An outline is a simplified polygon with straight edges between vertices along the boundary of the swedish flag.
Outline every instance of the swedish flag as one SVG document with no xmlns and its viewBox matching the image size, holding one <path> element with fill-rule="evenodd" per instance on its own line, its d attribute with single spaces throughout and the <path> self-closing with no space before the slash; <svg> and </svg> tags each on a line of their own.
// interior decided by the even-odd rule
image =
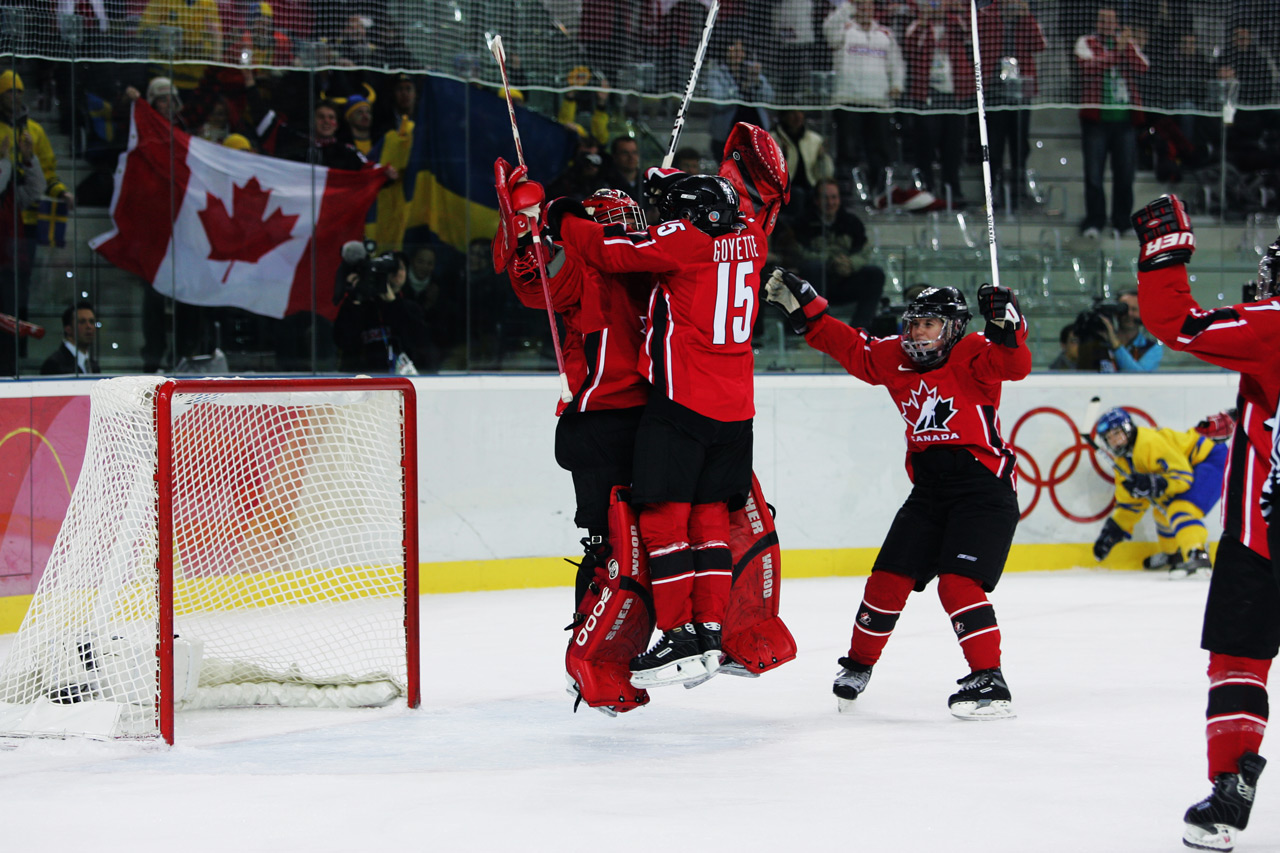
<svg viewBox="0 0 1280 853">
<path fill-rule="evenodd" d="M 469 238 L 493 238 L 498 226 L 497 201 L 493 185 L 493 162 L 499 155 L 515 163 L 516 159 L 506 102 L 501 94 L 449 79 L 426 77 L 423 82 L 409 161 L 402 183 L 407 201 L 405 243 L 443 242 L 465 254 Z M 577 146 L 576 132 L 557 122 L 517 105 L 516 116 L 524 154 L 532 179 L 547 183 L 566 166 Z"/>
<path fill-rule="evenodd" d="M 39 201 L 36 222 L 37 245 L 61 248 L 65 246 L 68 215 L 68 206 L 65 200 L 56 200 L 44 198 Z"/>
</svg>

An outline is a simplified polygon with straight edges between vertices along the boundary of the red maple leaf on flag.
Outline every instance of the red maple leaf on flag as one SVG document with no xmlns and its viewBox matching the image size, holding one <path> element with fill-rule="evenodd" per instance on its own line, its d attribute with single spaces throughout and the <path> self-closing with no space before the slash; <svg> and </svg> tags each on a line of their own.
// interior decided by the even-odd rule
<svg viewBox="0 0 1280 853">
<path fill-rule="evenodd" d="M 243 186 L 233 186 L 232 214 L 229 214 L 221 199 L 206 192 L 207 207 L 198 213 L 210 242 L 209 260 L 231 261 L 227 274 L 236 261 L 255 263 L 264 255 L 289 239 L 299 215 L 286 215 L 278 208 L 264 221 L 263 217 L 272 191 L 263 189 L 255 176 Z"/>
</svg>

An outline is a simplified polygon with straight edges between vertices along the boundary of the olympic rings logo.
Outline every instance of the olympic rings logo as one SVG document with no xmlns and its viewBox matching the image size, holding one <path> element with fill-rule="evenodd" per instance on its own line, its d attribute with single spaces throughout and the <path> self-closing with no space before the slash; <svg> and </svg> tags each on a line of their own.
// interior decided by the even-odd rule
<svg viewBox="0 0 1280 853">
<path fill-rule="evenodd" d="M 1008 442 L 1017 455 L 1017 473 L 1022 483 L 1032 486 L 1035 490 L 1029 502 L 1020 515 L 1021 520 L 1027 518 L 1035 508 L 1046 490 L 1052 504 L 1062 516 L 1069 520 L 1084 524 L 1097 522 L 1109 515 L 1114 505 L 1114 495 L 1110 496 L 1105 507 L 1094 515 L 1077 514 L 1063 506 L 1056 489 L 1071 478 L 1081 466 L 1082 458 L 1086 458 L 1094 472 L 1109 484 L 1115 480 L 1099 461 L 1097 451 L 1083 436 L 1071 417 L 1056 407 L 1042 406 L 1028 410 L 1014 424 Z M 1047 477 L 1034 457 L 1017 444 L 1018 433 L 1026 422 L 1038 415 L 1049 415 L 1061 420 L 1069 430 L 1070 442 L 1053 460 L 1049 467 Z M 1135 417 L 1144 420 L 1152 427 L 1156 426 L 1154 419 L 1143 410 L 1125 406 L 1125 410 Z M 1096 438 L 1095 428 L 1091 425 L 1090 438 Z"/>
</svg>

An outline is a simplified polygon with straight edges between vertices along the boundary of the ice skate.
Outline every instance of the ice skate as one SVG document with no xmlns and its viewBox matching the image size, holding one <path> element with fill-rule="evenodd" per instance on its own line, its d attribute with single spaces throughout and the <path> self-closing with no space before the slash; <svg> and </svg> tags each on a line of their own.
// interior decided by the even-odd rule
<svg viewBox="0 0 1280 853">
<path fill-rule="evenodd" d="M 1179 579 L 1197 577 L 1208 578 L 1212 570 L 1212 563 L 1206 551 L 1199 549 L 1191 549 L 1184 560 L 1175 563 L 1169 567 L 1169 574 L 1171 578 Z"/>
<path fill-rule="evenodd" d="M 687 623 L 664 632 L 655 645 L 647 652 L 632 659 L 630 665 L 632 686 L 642 688 L 679 684 L 703 678 L 707 673 L 693 623 Z"/>
<path fill-rule="evenodd" d="M 1173 553 L 1158 552 L 1149 556 L 1143 560 L 1143 569 L 1148 571 L 1161 570 L 1167 570 L 1181 560 L 1180 551 L 1175 550 Z"/>
<path fill-rule="evenodd" d="M 1238 761 L 1238 773 L 1219 774 L 1214 781 L 1214 788 L 1209 796 L 1189 808 L 1184 816 L 1185 826 L 1183 842 L 1186 846 L 1197 849 L 1216 851 L 1233 851 L 1238 832 L 1247 827 L 1259 777 L 1266 763 L 1265 759 L 1255 753 L 1245 752 Z"/>
<path fill-rule="evenodd" d="M 841 657 L 838 661 L 842 667 L 835 679 L 833 685 L 833 692 L 838 700 L 838 710 L 842 713 L 849 711 L 854 707 L 854 702 L 860 694 L 864 691 L 871 676 L 872 666 L 860 663 L 848 657 Z"/>
<path fill-rule="evenodd" d="M 695 623 L 695 631 L 702 654 L 702 661 L 705 671 L 705 675 L 683 682 L 685 688 L 690 689 L 708 681 L 718 673 L 721 666 L 721 661 L 723 654 L 720 648 L 721 642 L 721 627 L 719 622 Z"/>
<path fill-rule="evenodd" d="M 983 720 L 1006 719 L 1015 717 L 1011 703 L 1011 695 L 999 667 L 974 672 L 956 681 L 961 689 L 949 697 L 948 704 L 953 715 L 963 720 Z"/>
<path fill-rule="evenodd" d="M 741 663 L 733 659 L 727 655 L 722 655 L 718 670 L 718 674 L 723 674 L 746 678 L 759 678 L 761 673 L 749 669 Z"/>
</svg>

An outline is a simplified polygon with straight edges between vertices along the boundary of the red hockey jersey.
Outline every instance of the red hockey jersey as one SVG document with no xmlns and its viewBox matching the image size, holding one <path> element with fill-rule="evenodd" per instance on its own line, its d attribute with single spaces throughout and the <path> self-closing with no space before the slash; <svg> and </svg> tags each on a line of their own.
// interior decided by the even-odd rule
<svg viewBox="0 0 1280 853">
<path fill-rule="evenodd" d="M 1185 265 L 1138 273 L 1140 307 L 1143 323 L 1153 334 L 1172 349 L 1190 352 L 1205 361 L 1240 373 L 1237 408 L 1239 415 L 1231 442 L 1222 500 L 1222 529 L 1260 555 L 1269 556 L 1265 523 L 1260 510 L 1260 493 L 1268 475 L 1272 438 L 1264 423 L 1275 414 L 1280 393 L 1280 352 L 1274 344 L 1280 334 L 1280 298 L 1209 310 L 1201 309 L 1191 295 Z"/>
<path fill-rule="evenodd" d="M 574 398 L 572 402 L 558 404 L 557 416 L 571 406 L 582 412 L 644 406 L 648 396 L 648 384 L 637 369 L 647 297 L 652 287 L 646 275 L 605 275 L 586 265 L 569 253 L 558 250 L 547 267 L 552 306 L 564 320 L 566 332 L 561 343 L 565 369 Z M 538 278 L 522 279 L 512 274 L 511 283 L 517 298 L 527 307 L 545 311 L 545 298 Z"/>
<path fill-rule="evenodd" d="M 809 327 L 806 338 L 811 345 L 833 357 L 852 375 L 874 385 L 886 386 L 906 424 L 907 470 L 912 475 L 912 454 L 936 446 L 963 447 L 996 475 L 1016 486 L 1014 450 L 1001 439 L 998 411 L 1003 381 L 1020 380 L 1029 374 L 1032 360 L 1026 345 L 1026 322 L 1018 332 L 1020 346 L 1013 348 L 993 344 L 980 334 L 967 335 L 954 345 L 946 362 L 932 370 L 921 370 L 902 350 L 900 336 L 874 338 L 825 314 Z"/>
<path fill-rule="evenodd" d="M 566 216 L 561 223 L 563 241 L 595 268 L 611 273 L 638 271 L 654 273 L 657 284 L 650 297 L 646 335 L 638 363 L 641 373 L 670 399 L 706 417 L 725 422 L 746 420 L 754 416 L 754 364 L 751 336 L 757 313 L 760 274 L 767 256 L 767 238 L 754 219 L 746 219 L 739 230 L 713 238 L 682 219 L 651 226 L 645 234 L 627 234 L 615 226 L 607 228 L 590 221 Z"/>
</svg>

